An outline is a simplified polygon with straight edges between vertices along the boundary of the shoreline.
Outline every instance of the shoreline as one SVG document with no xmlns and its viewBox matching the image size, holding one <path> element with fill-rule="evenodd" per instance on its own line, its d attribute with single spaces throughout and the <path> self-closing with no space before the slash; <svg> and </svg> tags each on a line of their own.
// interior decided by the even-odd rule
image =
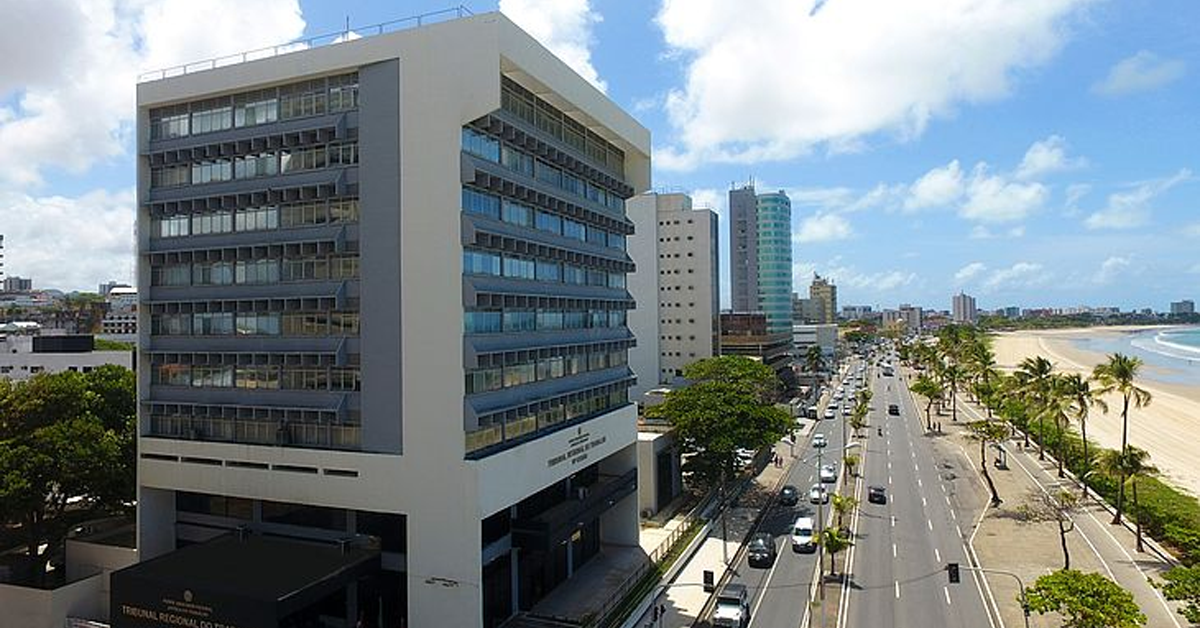
<svg viewBox="0 0 1200 628">
<path fill-rule="evenodd" d="M 1147 365 L 1137 384 L 1152 393 L 1152 403 L 1144 409 L 1129 408 L 1129 443 L 1150 453 L 1152 463 L 1159 468 L 1161 476 L 1193 495 L 1200 495 L 1200 443 L 1193 442 L 1200 431 L 1200 387 L 1167 382 L 1155 377 L 1161 367 Z M 1029 330 L 991 334 L 999 368 L 1011 371 L 1023 358 L 1041 355 L 1054 362 L 1056 370 L 1063 372 L 1079 372 L 1088 376 L 1095 365 L 1106 360 L 1106 355 L 1078 347 L 1072 342 L 1071 335 L 1116 336 L 1154 329 L 1177 328 L 1181 326 L 1141 326 L 1136 327 L 1080 328 L 1057 330 Z M 1107 413 L 1094 408 L 1088 420 L 1088 437 L 1103 446 L 1112 449 L 1120 448 L 1121 432 L 1121 397 L 1113 393 L 1105 398 L 1110 408 Z"/>
</svg>

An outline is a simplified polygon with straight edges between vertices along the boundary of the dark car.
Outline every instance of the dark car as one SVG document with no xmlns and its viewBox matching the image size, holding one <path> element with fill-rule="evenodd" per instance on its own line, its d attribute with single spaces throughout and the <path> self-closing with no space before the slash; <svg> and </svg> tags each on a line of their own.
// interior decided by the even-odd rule
<svg viewBox="0 0 1200 628">
<path fill-rule="evenodd" d="M 774 561 L 776 557 L 776 547 L 773 539 L 769 534 L 763 533 L 758 533 L 752 536 L 748 544 L 747 554 L 750 567 L 769 567 Z"/>
<path fill-rule="evenodd" d="M 899 406 L 896 404 L 889 404 L 888 409 L 888 415 L 899 415 L 900 413 Z"/>
<path fill-rule="evenodd" d="M 868 489 L 868 501 L 871 503 L 882 504 L 886 504 L 887 498 L 885 488 L 881 486 L 870 486 Z"/>
<path fill-rule="evenodd" d="M 799 498 L 799 492 L 796 486 L 790 485 L 785 485 L 781 490 L 779 496 L 779 503 L 784 506 L 794 506 L 798 504 Z"/>
</svg>

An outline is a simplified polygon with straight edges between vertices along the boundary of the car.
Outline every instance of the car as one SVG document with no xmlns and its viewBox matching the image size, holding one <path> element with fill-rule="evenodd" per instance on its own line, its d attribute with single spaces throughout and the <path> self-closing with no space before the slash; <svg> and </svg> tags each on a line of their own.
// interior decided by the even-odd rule
<svg viewBox="0 0 1200 628">
<path fill-rule="evenodd" d="M 799 493 L 798 488 L 792 485 L 786 485 L 780 490 L 779 497 L 779 503 L 784 506 L 794 506 L 798 504 L 799 498 Z"/>
<path fill-rule="evenodd" d="M 738 462 L 741 467 L 747 467 L 752 463 L 755 457 L 756 453 L 754 450 L 749 449 L 739 448 L 736 452 Z"/>
<path fill-rule="evenodd" d="M 800 517 L 795 522 L 792 529 L 791 542 L 793 551 L 798 552 L 814 552 L 816 549 L 815 528 L 814 521 L 811 517 Z"/>
<path fill-rule="evenodd" d="M 836 412 L 833 406 L 828 406 L 824 413 L 824 419 L 830 420 L 836 418 Z"/>
<path fill-rule="evenodd" d="M 813 447 L 821 448 L 826 447 L 828 443 L 826 438 L 824 434 L 818 433 L 813 436 L 812 443 Z"/>
<path fill-rule="evenodd" d="M 889 404 L 888 409 L 888 415 L 894 415 L 898 416 L 900 413 L 899 406 L 896 404 Z"/>
<path fill-rule="evenodd" d="M 879 504 L 886 504 L 887 502 L 886 489 L 881 486 L 868 486 L 868 502 Z"/>
<path fill-rule="evenodd" d="M 749 623 L 749 606 L 747 589 L 744 584 L 736 583 L 728 583 L 718 595 L 712 618 L 712 625 L 717 628 L 745 628 Z"/>
<path fill-rule="evenodd" d="M 825 464 L 820 467 L 819 473 L 820 481 L 823 483 L 831 483 L 836 481 L 837 475 L 837 470 L 833 464 Z"/>
<path fill-rule="evenodd" d="M 768 567 L 774 562 L 776 555 L 776 549 L 773 537 L 765 533 L 756 533 L 751 537 L 747 547 L 747 556 L 750 567 Z"/>
<path fill-rule="evenodd" d="M 828 493 L 824 486 L 820 484 L 814 484 L 810 490 L 809 497 L 810 504 L 823 504 L 828 503 L 829 498 Z"/>
<path fill-rule="evenodd" d="M 833 399 L 836 401 L 840 401 L 843 397 L 843 392 L 839 391 L 834 394 Z"/>
<path fill-rule="evenodd" d="M 853 411 L 852 407 L 848 404 L 842 407 L 842 414 L 845 416 L 849 416 L 851 415 Z"/>
</svg>

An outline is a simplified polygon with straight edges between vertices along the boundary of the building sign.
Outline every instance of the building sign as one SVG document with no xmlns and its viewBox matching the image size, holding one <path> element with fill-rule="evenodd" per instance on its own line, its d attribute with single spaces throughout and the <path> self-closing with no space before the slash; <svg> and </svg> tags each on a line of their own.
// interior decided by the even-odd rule
<svg viewBox="0 0 1200 628">
<path fill-rule="evenodd" d="M 117 617 L 117 625 L 121 625 L 123 620 L 133 620 L 137 626 L 173 628 L 243 628 L 237 624 L 222 620 L 216 615 L 213 607 L 198 600 L 192 591 L 185 589 L 177 596 L 166 596 L 160 599 L 158 604 L 144 606 L 122 603 L 114 610 Z"/>
<path fill-rule="evenodd" d="M 569 439 L 565 450 L 547 459 L 547 467 L 554 467 L 564 462 L 570 461 L 573 466 L 587 460 L 589 451 L 606 443 L 608 436 L 599 436 L 593 439 L 590 432 L 584 432 L 582 426 L 577 429 L 576 434 Z"/>
</svg>

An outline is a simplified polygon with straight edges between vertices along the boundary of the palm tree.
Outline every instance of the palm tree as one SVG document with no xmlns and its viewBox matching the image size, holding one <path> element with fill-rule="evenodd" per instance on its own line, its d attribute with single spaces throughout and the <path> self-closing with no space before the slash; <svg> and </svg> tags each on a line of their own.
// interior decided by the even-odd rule
<svg viewBox="0 0 1200 628">
<path fill-rule="evenodd" d="M 1114 392 L 1121 394 L 1123 400 L 1122 411 L 1122 438 L 1120 450 L 1124 456 L 1128 453 L 1128 412 L 1131 402 L 1139 409 L 1151 404 L 1152 397 L 1150 392 L 1135 385 L 1135 379 L 1143 363 L 1141 359 L 1117 353 L 1110 355 L 1108 361 L 1094 367 L 1092 378 L 1102 386 L 1098 392 L 1103 394 Z M 1113 524 L 1120 524 L 1124 498 L 1125 477 L 1123 467 L 1120 473 L 1116 506 Z"/>
<path fill-rule="evenodd" d="M 805 357 L 805 367 L 807 371 L 815 377 L 819 373 L 825 368 L 825 358 L 820 346 L 813 345 L 806 350 Z"/>
<path fill-rule="evenodd" d="M 992 412 L 991 403 L 984 397 L 989 397 L 995 388 L 994 384 L 1000 374 L 995 358 L 995 354 L 987 343 L 987 338 L 975 338 L 973 343 L 968 350 L 968 369 L 974 380 L 972 389 L 977 400 L 984 405 L 989 419 Z"/>
<path fill-rule="evenodd" d="M 927 400 L 926 410 L 927 424 L 927 430 L 932 431 L 931 410 L 934 403 L 943 396 L 944 392 L 943 387 L 935 380 L 929 376 L 922 374 L 917 379 L 911 387 L 911 391 L 923 397 Z"/>
<path fill-rule="evenodd" d="M 822 530 L 819 535 L 819 542 L 829 554 L 830 558 L 829 575 L 832 576 L 836 575 L 836 565 L 835 560 L 836 554 L 847 549 L 854 545 L 848 535 L 844 534 L 839 528 L 834 527 L 830 527 Z"/>
<path fill-rule="evenodd" d="M 1086 499 L 1087 491 L 1086 479 L 1092 463 L 1088 450 L 1088 441 L 1086 428 L 1090 407 L 1097 407 L 1103 412 L 1107 413 L 1108 407 L 1101 395 L 1099 390 L 1091 388 L 1089 380 L 1077 373 L 1065 375 L 1061 381 L 1062 393 L 1072 399 L 1074 413 L 1081 426 L 1081 435 L 1083 451 L 1082 456 L 1080 477 L 1082 486 L 1081 499 Z"/>
<path fill-rule="evenodd" d="M 1065 466 L 1069 466 L 1068 456 L 1069 450 L 1066 437 L 1068 424 L 1073 413 L 1074 398 L 1065 387 L 1064 376 L 1055 374 L 1051 379 L 1045 403 L 1042 410 L 1051 421 L 1055 428 L 1055 446 L 1058 465 L 1057 473 L 1060 478 L 1065 478 Z"/>
<path fill-rule="evenodd" d="M 836 494 L 831 497 L 831 504 L 837 516 L 837 529 L 845 530 L 843 523 L 844 516 L 851 514 L 858 505 L 858 500 L 852 496 Z"/>
<path fill-rule="evenodd" d="M 1047 358 L 1040 356 L 1023 359 L 1018 368 L 1017 375 L 1021 392 L 1032 399 L 1032 405 L 1038 421 L 1039 443 L 1039 460 L 1045 460 L 1044 433 L 1044 405 L 1049 395 L 1049 390 L 1053 373 L 1053 365 Z"/>
<path fill-rule="evenodd" d="M 960 384 L 966 376 L 966 372 L 964 368 L 958 364 L 947 364 L 943 371 L 943 377 L 949 388 L 949 394 L 951 401 L 952 419 L 953 423 L 957 421 L 957 393 Z"/>
<path fill-rule="evenodd" d="M 1101 466 L 1106 473 L 1122 478 L 1120 488 L 1123 489 L 1125 482 L 1130 483 L 1134 497 L 1134 508 L 1137 509 L 1137 478 L 1157 473 L 1158 469 L 1149 464 L 1150 457 L 1148 452 L 1134 446 L 1128 446 L 1124 454 L 1116 451 L 1108 450 L 1100 460 Z M 1137 546 L 1137 551 L 1143 551 L 1143 541 L 1141 531 L 1141 512 L 1135 515 Z"/>
<path fill-rule="evenodd" d="M 988 444 L 1001 442 L 1009 436 L 1010 432 L 1008 426 L 1000 422 L 983 420 L 967 424 L 971 432 L 971 437 L 980 443 L 980 466 L 982 474 L 991 493 L 991 503 L 993 507 L 998 506 L 1002 503 L 988 469 L 986 452 Z"/>
</svg>

